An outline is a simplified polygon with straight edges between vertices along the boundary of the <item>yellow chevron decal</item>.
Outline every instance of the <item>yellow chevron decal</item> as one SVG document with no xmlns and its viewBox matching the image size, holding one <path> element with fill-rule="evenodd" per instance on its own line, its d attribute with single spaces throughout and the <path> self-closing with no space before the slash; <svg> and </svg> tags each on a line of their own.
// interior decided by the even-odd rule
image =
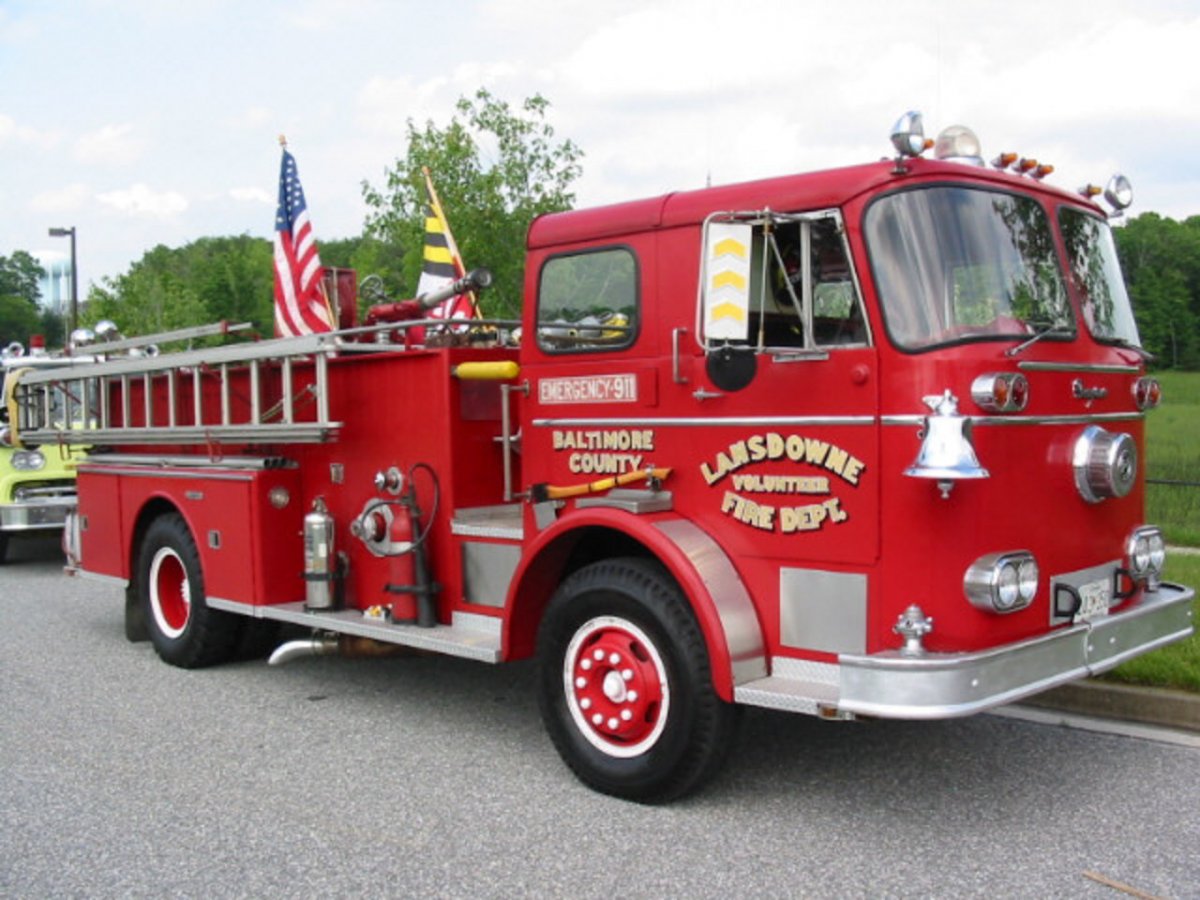
<svg viewBox="0 0 1200 900">
<path fill-rule="evenodd" d="M 712 258 L 716 258 L 724 255 L 730 255 L 735 256 L 741 259 L 746 259 L 746 249 L 743 243 L 732 238 L 725 238 L 717 243 L 712 249 Z"/>
<path fill-rule="evenodd" d="M 712 283 L 712 289 L 715 290 L 725 287 L 733 287 L 740 291 L 744 292 L 748 286 L 745 277 L 734 271 L 722 271 L 713 276 Z"/>
<path fill-rule="evenodd" d="M 453 262 L 453 258 L 448 248 L 444 247 L 437 247 L 426 245 L 424 249 L 423 258 L 427 261 L 451 264 Z"/>
<path fill-rule="evenodd" d="M 723 318 L 729 318 L 739 322 L 744 322 L 746 318 L 746 311 L 739 306 L 731 302 L 727 301 L 713 307 L 711 311 L 711 321 L 715 322 Z"/>
</svg>

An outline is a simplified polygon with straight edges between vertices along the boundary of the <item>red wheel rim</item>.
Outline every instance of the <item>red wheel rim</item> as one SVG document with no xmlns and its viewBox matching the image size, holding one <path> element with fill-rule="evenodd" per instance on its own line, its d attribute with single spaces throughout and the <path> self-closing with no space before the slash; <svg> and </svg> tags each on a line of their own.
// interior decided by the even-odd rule
<svg viewBox="0 0 1200 900">
<path fill-rule="evenodd" d="M 670 703 L 670 694 L 664 665 L 658 649 L 645 633 L 633 623 L 617 617 L 605 616 L 592 619 L 579 628 L 568 646 L 563 665 L 564 690 L 570 712 L 581 733 L 595 747 L 611 757 L 627 758 L 643 754 L 657 742 L 667 721 Z"/>
<path fill-rule="evenodd" d="M 188 623 L 191 608 L 190 585 L 183 562 L 177 553 L 169 547 L 162 547 L 156 553 L 151 564 L 149 576 L 149 590 L 151 611 L 161 632 L 168 638 L 177 638 L 182 634 Z"/>
</svg>

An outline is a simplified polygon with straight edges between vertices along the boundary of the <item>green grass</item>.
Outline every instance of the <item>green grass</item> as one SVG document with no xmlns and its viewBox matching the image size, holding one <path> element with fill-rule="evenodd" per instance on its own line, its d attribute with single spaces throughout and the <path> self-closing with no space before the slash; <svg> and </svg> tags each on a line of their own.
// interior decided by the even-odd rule
<svg viewBox="0 0 1200 900">
<path fill-rule="evenodd" d="M 1200 373 L 1164 372 L 1157 375 L 1163 387 L 1163 404 L 1147 415 L 1147 478 L 1197 483 L 1200 479 Z M 1169 543 L 1200 547 L 1200 487 L 1190 486 L 1148 484 L 1146 494 L 1147 520 L 1162 527 Z"/>
<path fill-rule="evenodd" d="M 1163 404 L 1147 415 L 1147 478 L 1200 483 L 1200 373 L 1163 372 L 1155 374 L 1163 386 Z M 1193 634 L 1189 639 L 1158 650 L 1120 666 L 1104 677 L 1122 682 L 1183 689 L 1200 693 L 1200 635 Z M 1200 487 L 1147 484 L 1147 521 L 1162 527 L 1169 544 L 1200 548 Z M 1194 588 L 1200 587 L 1200 556 L 1175 553 L 1168 557 L 1166 580 L 1184 584 Z M 1200 625 L 1200 599 L 1193 600 L 1193 622 Z"/>
<path fill-rule="evenodd" d="M 1129 683 L 1182 689 L 1200 693 L 1200 636 L 1194 634 L 1186 640 L 1165 647 L 1121 665 L 1105 676 L 1109 679 Z M 1167 557 L 1166 580 L 1194 587 L 1200 584 L 1200 555 L 1184 555 L 1176 553 Z M 1193 623 L 1200 623 L 1200 595 L 1193 602 Z"/>
</svg>

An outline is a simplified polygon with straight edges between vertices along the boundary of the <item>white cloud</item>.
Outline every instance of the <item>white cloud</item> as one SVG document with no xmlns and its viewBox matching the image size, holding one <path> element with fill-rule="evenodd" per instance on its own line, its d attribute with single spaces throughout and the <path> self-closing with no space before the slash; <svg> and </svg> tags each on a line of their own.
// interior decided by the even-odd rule
<svg viewBox="0 0 1200 900">
<path fill-rule="evenodd" d="M 59 141 L 61 136 L 58 132 L 50 131 L 43 131 L 30 126 L 21 124 L 9 116 L 0 113 L 0 147 L 10 140 L 44 149 L 53 148 Z"/>
<path fill-rule="evenodd" d="M 88 187 L 81 183 L 73 183 L 61 187 L 43 191 L 37 194 L 30 200 L 29 207 L 33 212 L 44 213 L 56 213 L 71 212 L 81 209 L 86 205 L 89 195 Z"/>
<path fill-rule="evenodd" d="M 75 156 L 78 161 L 89 164 L 118 165 L 127 165 L 137 161 L 141 157 L 145 143 L 134 135 L 133 125 L 127 124 L 110 124 L 92 132 L 82 135 L 75 143 Z"/>
<path fill-rule="evenodd" d="M 255 187 L 236 187 L 229 190 L 229 196 L 233 199 L 240 202 L 249 202 L 270 205 L 274 202 L 273 199 L 267 191 L 261 188 Z"/>
<path fill-rule="evenodd" d="M 98 194 L 96 199 L 101 203 L 127 215 L 146 217 L 172 217 L 184 212 L 189 206 L 188 201 L 183 194 L 173 191 L 154 192 L 146 184 L 138 183 L 127 189 Z"/>
</svg>

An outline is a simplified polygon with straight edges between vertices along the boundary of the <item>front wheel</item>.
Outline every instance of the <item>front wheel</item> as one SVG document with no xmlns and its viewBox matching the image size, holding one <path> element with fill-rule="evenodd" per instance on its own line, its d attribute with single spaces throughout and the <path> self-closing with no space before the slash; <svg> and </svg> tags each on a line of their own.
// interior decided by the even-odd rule
<svg viewBox="0 0 1200 900">
<path fill-rule="evenodd" d="M 234 653 L 244 624 L 240 617 L 210 608 L 206 605 L 200 557 L 192 535 L 184 519 L 176 512 L 157 517 L 147 528 L 138 555 L 137 578 L 137 598 L 141 605 L 144 623 L 155 649 L 164 661 L 183 668 L 197 668 L 229 660 Z"/>
<path fill-rule="evenodd" d="M 726 756 L 736 725 L 738 708 L 723 702 L 713 691 L 709 657 L 699 625 L 677 584 L 660 565 L 650 560 L 630 558 L 596 562 L 572 574 L 559 588 L 551 600 L 539 632 L 540 702 L 543 720 L 560 756 L 582 781 L 601 792 L 645 803 L 673 800 L 698 787 L 715 773 Z"/>
</svg>

